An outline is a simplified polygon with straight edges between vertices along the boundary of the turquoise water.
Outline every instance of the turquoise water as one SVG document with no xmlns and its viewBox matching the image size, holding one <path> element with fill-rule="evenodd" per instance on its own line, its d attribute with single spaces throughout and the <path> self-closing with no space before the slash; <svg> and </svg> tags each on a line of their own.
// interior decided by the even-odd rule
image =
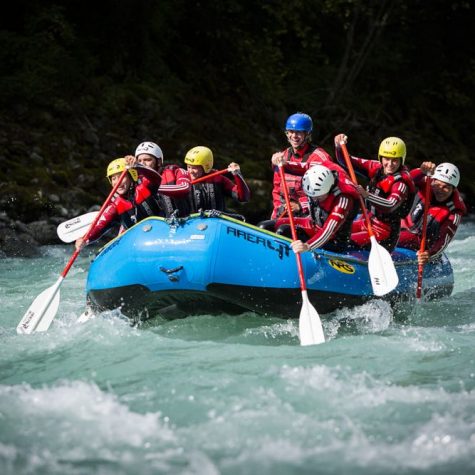
<svg viewBox="0 0 475 475">
<path fill-rule="evenodd" d="M 114 311 L 80 325 L 75 322 L 84 309 L 84 287 L 91 255 L 80 256 L 62 285 L 60 309 L 48 333 L 17 336 L 15 327 L 35 297 L 56 281 L 73 250 L 69 246 L 44 247 L 41 259 L 0 259 L 0 367 L 0 474 L 317 474 L 475 474 L 475 223 L 464 224 L 447 252 L 454 268 L 456 285 L 453 296 L 437 302 L 409 304 L 395 312 L 384 302 L 376 301 L 326 316 L 324 322 L 327 344 L 308 347 L 298 346 L 298 320 L 267 319 L 251 314 L 238 317 L 200 316 L 134 329 Z"/>
</svg>

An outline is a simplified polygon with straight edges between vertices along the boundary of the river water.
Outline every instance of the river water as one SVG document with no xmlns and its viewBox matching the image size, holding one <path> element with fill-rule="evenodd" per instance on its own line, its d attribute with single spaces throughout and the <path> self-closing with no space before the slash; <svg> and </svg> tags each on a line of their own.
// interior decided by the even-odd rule
<svg viewBox="0 0 475 475">
<path fill-rule="evenodd" d="M 395 312 L 384 301 L 374 301 L 357 308 L 340 310 L 323 319 L 327 342 L 319 346 L 299 347 L 297 319 L 265 318 L 250 314 L 237 317 L 204 315 L 135 329 L 112 311 L 81 325 L 75 322 L 84 309 L 86 271 L 93 256 L 84 252 L 73 266 L 62 286 L 59 312 L 47 334 L 16 335 L 16 325 L 35 297 L 56 281 L 72 252 L 71 246 L 43 247 L 43 256 L 36 259 L 0 259 L 0 474 L 17 474 L 293 474 L 475 474 L 475 222 L 464 224 L 447 252 L 454 268 L 455 286 L 453 295 L 440 301 L 408 304 Z"/>
</svg>

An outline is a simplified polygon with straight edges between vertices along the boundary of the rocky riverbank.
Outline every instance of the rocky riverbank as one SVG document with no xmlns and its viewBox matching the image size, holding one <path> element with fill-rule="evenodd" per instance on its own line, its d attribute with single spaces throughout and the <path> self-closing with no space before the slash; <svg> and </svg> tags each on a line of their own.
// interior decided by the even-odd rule
<svg viewBox="0 0 475 475">
<path fill-rule="evenodd" d="M 0 257 L 34 257 L 40 254 L 40 246 L 50 244 L 63 244 L 59 239 L 56 232 L 57 225 L 66 220 L 67 218 L 58 216 L 27 223 L 10 218 L 4 211 L 0 215 Z"/>
</svg>

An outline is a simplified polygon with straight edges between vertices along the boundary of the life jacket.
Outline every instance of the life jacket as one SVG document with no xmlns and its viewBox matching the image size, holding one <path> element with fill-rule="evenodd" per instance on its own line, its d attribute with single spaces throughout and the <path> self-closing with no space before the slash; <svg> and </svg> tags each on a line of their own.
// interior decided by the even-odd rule
<svg viewBox="0 0 475 475">
<path fill-rule="evenodd" d="M 155 198 L 159 204 L 160 207 L 163 211 L 164 215 L 168 218 L 175 214 L 179 217 L 185 217 L 191 215 L 191 209 L 187 196 L 169 196 L 168 194 L 164 194 L 159 191 Z M 162 178 L 161 186 L 164 185 L 168 186 L 172 185 L 176 185 L 176 177 L 178 171 L 184 171 L 178 165 L 170 164 L 162 167 L 158 170 L 161 174 Z"/>
<path fill-rule="evenodd" d="M 221 183 L 210 180 L 211 181 L 202 182 L 192 186 L 191 190 L 188 196 L 189 204 L 192 212 L 196 212 L 200 210 L 217 210 L 224 211 L 226 210 L 225 199 L 223 192 L 223 187 Z"/>
<path fill-rule="evenodd" d="M 437 202 L 432 196 L 428 211 L 427 220 L 427 239 L 431 241 L 438 238 L 442 224 L 448 219 L 451 214 L 457 213 L 461 215 L 466 214 L 466 208 L 460 195 L 458 190 L 455 188 L 452 194 L 446 202 Z M 404 226 L 408 228 L 411 232 L 418 233 L 422 230 L 424 210 L 425 192 L 426 183 L 417 193 L 409 213 L 404 220 Z"/>
<path fill-rule="evenodd" d="M 126 229 L 134 225 L 149 216 L 163 216 L 163 211 L 154 195 L 153 191 L 140 183 L 131 188 L 127 194 L 127 198 L 120 196 L 115 196 L 112 200 L 116 207 L 120 220 L 122 228 Z"/>
<path fill-rule="evenodd" d="M 415 193 L 415 185 L 406 166 L 402 166 L 395 174 L 389 175 L 384 175 L 383 166 L 374 169 L 366 190 L 385 199 L 390 196 L 393 184 L 399 181 L 404 182 L 408 187 L 409 191 L 408 196 L 404 202 L 393 212 L 389 213 L 384 213 L 372 203 L 367 200 L 367 206 L 371 213 L 379 220 L 383 222 L 390 223 L 392 228 L 394 225 L 398 230 L 400 225 L 400 220 L 406 216 L 411 208 Z"/>
<path fill-rule="evenodd" d="M 286 170 L 284 174 L 287 187 L 291 199 L 298 199 L 298 197 L 303 195 L 302 184 L 302 175 Z M 294 153 L 292 147 L 288 147 L 284 152 L 285 156 L 288 161 L 297 161 L 301 163 L 305 163 L 308 159 L 318 147 L 312 144 L 306 144 L 307 148 L 302 155 Z M 285 203 L 283 190 L 281 189 L 282 202 Z"/>
<path fill-rule="evenodd" d="M 162 194 L 158 194 L 156 198 L 166 217 L 168 218 L 177 211 L 177 217 L 184 217 L 188 216 L 192 213 L 191 209 L 191 205 L 188 197 L 180 198 L 173 198 Z"/>
</svg>

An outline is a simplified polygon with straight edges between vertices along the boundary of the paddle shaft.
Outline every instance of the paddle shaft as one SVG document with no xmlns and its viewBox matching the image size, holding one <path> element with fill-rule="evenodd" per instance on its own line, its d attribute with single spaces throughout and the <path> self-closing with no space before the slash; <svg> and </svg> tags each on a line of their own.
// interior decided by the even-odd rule
<svg viewBox="0 0 475 475">
<path fill-rule="evenodd" d="M 431 180 L 429 176 L 427 176 L 426 179 L 425 200 L 424 205 L 422 232 L 421 242 L 419 252 L 421 253 L 425 251 L 426 247 L 427 223 L 428 213 L 431 196 Z M 416 298 L 420 299 L 422 295 L 422 290 L 423 272 L 424 264 L 419 264 L 418 269 L 418 276 L 416 294 Z"/>
<path fill-rule="evenodd" d="M 326 342 L 320 317 L 317 311 L 308 299 L 307 288 L 304 275 L 301 257 L 300 253 L 295 253 L 300 283 L 302 301 L 302 305 L 299 317 L 299 337 L 301 346 L 320 344 Z M 280 164 L 279 169 L 282 191 L 283 189 L 291 230 L 293 241 L 297 241 L 297 236 L 293 214 L 290 201 L 288 189 L 282 164 Z"/>
<path fill-rule="evenodd" d="M 358 183 L 350 157 L 345 143 L 340 141 L 340 145 L 343 152 L 344 157 L 351 179 L 356 186 Z M 367 227 L 370 238 L 374 235 L 372 228 L 371 221 L 367 211 L 367 209 L 363 198 L 360 194 L 359 198 L 360 204 L 364 217 Z"/>
<path fill-rule="evenodd" d="M 228 171 L 227 167 L 226 169 L 220 170 L 203 176 L 191 181 L 191 183 L 192 185 L 197 184 L 201 182 L 206 181 L 211 178 L 217 176 L 224 174 L 228 172 Z"/>
<path fill-rule="evenodd" d="M 59 291 L 63 281 L 80 252 L 80 249 L 76 249 L 54 285 L 42 292 L 29 308 L 21 320 L 17 328 L 17 333 L 31 333 L 41 326 L 41 331 L 47 330 L 56 313 L 59 300 Z M 94 227 L 98 221 L 120 185 L 129 169 L 125 169 L 120 176 L 87 232 L 84 238 L 86 242 Z"/>
<path fill-rule="evenodd" d="M 368 258 L 368 270 L 374 295 L 381 296 L 387 294 L 397 287 L 399 280 L 395 266 L 390 254 L 385 248 L 378 243 L 373 231 L 370 218 L 368 213 L 362 195 L 359 199 L 366 223 L 371 245 L 370 252 Z M 354 184 L 358 184 L 347 148 L 343 141 L 340 143 L 351 178 Z"/>
<path fill-rule="evenodd" d="M 285 180 L 285 174 L 282 165 L 279 165 L 279 171 L 281 180 L 281 184 L 284 194 L 291 230 L 292 238 L 295 242 L 297 240 L 297 236 L 294 219 L 289 196 L 287 184 Z M 300 253 L 295 253 L 296 257 L 301 290 L 303 292 L 307 290 L 303 272 L 303 268 Z"/>
<path fill-rule="evenodd" d="M 121 183 L 122 183 L 123 179 L 128 171 L 127 167 L 121 174 L 117 182 L 112 189 L 110 193 L 100 209 L 94 220 L 89 227 L 87 232 L 84 237 L 84 241 L 87 241 L 94 228 L 101 217 L 105 209 L 109 204 Z M 69 261 L 63 270 L 61 274 L 62 278 L 66 277 L 66 276 L 74 262 L 80 253 L 80 249 L 76 249 Z"/>
</svg>

